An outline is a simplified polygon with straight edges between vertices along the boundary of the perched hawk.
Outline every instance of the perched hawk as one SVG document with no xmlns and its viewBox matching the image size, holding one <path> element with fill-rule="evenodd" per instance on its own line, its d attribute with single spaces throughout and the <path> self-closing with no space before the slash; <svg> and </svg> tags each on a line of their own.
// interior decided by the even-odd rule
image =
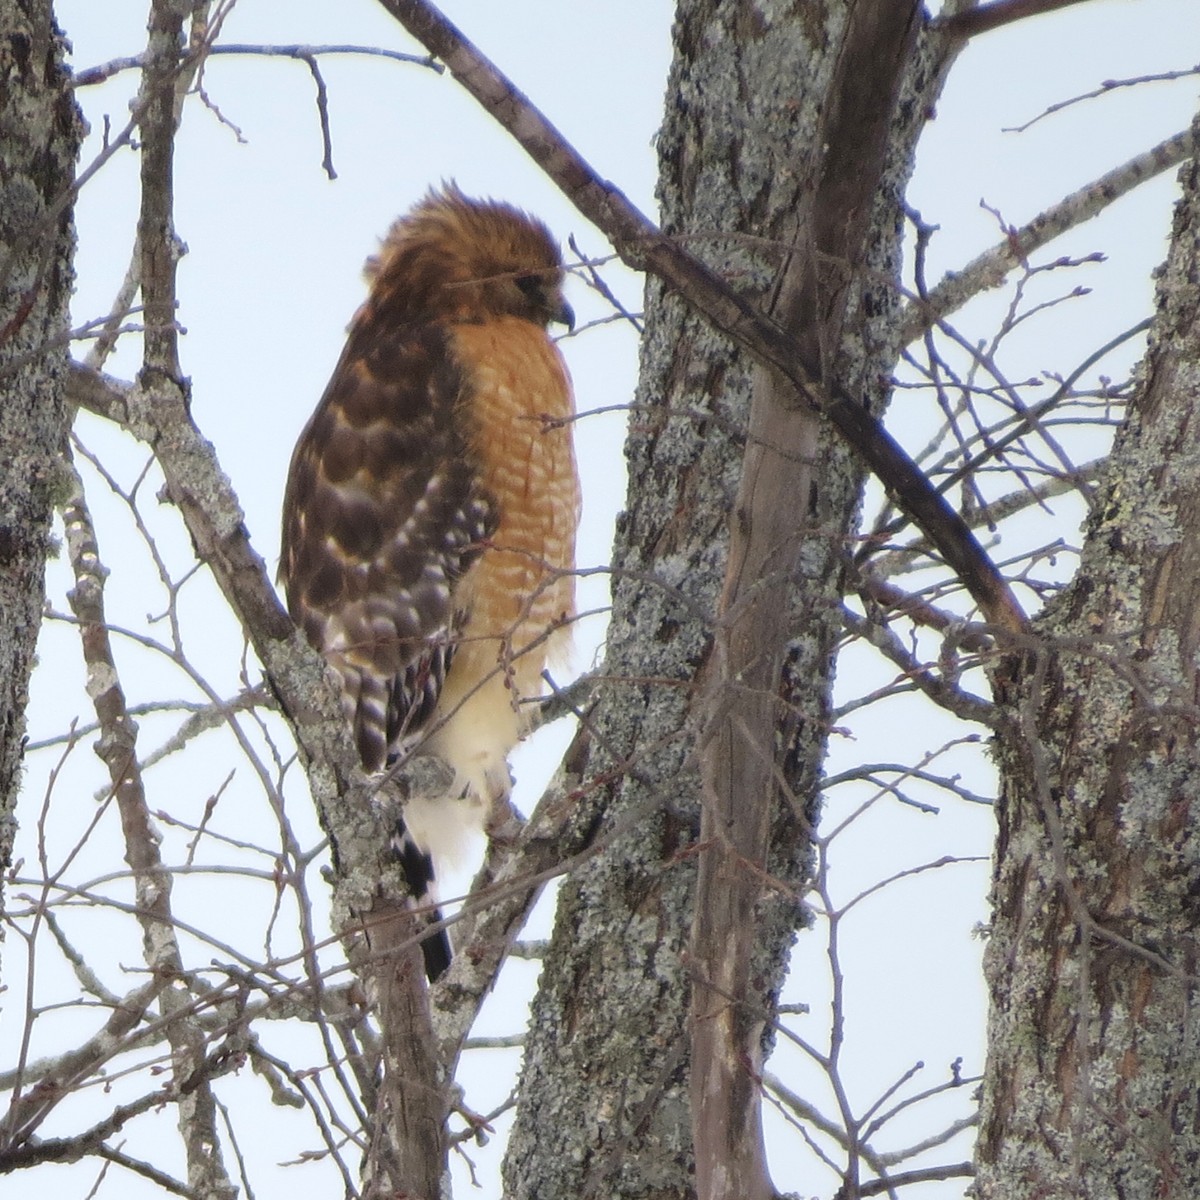
<svg viewBox="0 0 1200 1200">
<path fill-rule="evenodd" d="M 580 497 L 571 434 L 572 389 L 562 358 L 546 330 L 551 322 L 573 325 L 559 249 L 544 224 L 507 204 L 469 199 L 452 185 L 430 194 L 393 225 L 378 254 L 365 264 L 370 294 L 352 321 L 345 350 L 292 458 L 284 503 L 281 573 L 292 617 L 340 676 L 343 702 L 365 770 L 377 771 L 416 750 L 437 754 L 454 769 L 460 802 L 410 805 L 397 844 L 415 897 L 427 897 L 433 878 L 431 849 L 442 835 L 437 825 L 477 817 L 511 786 L 505 758 L 522 735 L 521 701 L 540 694 L 546 660 L 565 645 L 574 611 L 574 546 Z M 424 942 L 427 971 L 432 979 L 449 965 L 449 947 L 443 933 Z"/>
</svg>

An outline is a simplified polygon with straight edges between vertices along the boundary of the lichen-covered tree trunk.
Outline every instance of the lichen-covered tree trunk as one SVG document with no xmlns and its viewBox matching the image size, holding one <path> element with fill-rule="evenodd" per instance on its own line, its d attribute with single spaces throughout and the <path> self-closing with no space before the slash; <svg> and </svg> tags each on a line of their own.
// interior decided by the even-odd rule
<svg viewBox="0 0 1200 1200">
<path fill-rule="evenodd" d="M 731 535 L 751 429 L 786 429 L 790 444 L 769 449 L 795 457 L 794 486 L 777 499 L 795 516 L 784 571 L 792 586 L 783 596 L 790 617 L 771 680 L 757 679 L 752 690 L 776 716 L 768 870 L 793 891 L 763 888 L 755 912 L 757 932 L 746 1010 L 757 1024 L 773 1009 L 796 924 L 824 746 L 845 547 L 857 510 L 862 471 L 815 417 L 756 425 L 756 412 L 782 403 L 780 383 L 654 282 L 647 289 L 641 376 L 627 449 L 631 488 L 614 547 L 612 618 L 601 701 L 589 720 L 586 786 L 603 793 L 602 853 L 566 879 L 529 1034 L 517 1116 L 505 1167 L 506 1196 L 685 1197 L 695 1193 L 689 1070 L 689 1007 L 695 961 L 687 955 L 695 898 L 702 790 L 700 764 L 714 726 L 713 695 L 704 685 L 713 667 Z M 831 101 L 853 4 L 845 0 L 767 9 L 731 0 L 683 0 L 678 9 L 665 121 L 658 141 L 663 228 L 798 334 L 821 301 L 839 307 L 833 343 L 808 336 L 824 376 L 877 409 L 896 354 L 891 336 L 902 195 L 916 134 L 937 90 L 940 74 L 911 40 L 896 40 L 903 85 L 884 165 L 876 162 L 855 259 L 833 263 L 815 295 L 794 296 L 793 260 L 822 242 L 814 200 L 820 191 Z"/>
<path fill-rule="evenodd" d="M 67 82 L 50 0 L 0 0 L 0 870 L 9 864 L 14 827 L 13 808 L 19 788 L 29 677 L 42 610 L 51 515 L 60 486 L 59 455 L 69 423 L 65 393 L 68 319 L 73 247 L 70 194 L 80 136 L 80 121 Z"/>
<path fill-rule="evenodd" d="M 1041 621 L 1002 744 L 1004 776 L 994 892 L 994 923 L 986 962 L 992 1002 L 984 1103 L 977 1155 L 979 1200 L 1150 1199 L 1200 1197 L 1200 582 L 1200 166 L 1194 161 L 1184 171 L 1184 196 L 1177 211 L 1168 261 L 1159 283 L 1156 319 L 1136 401 L 1116 443 L 1107 479 L 1094 508 L 1077 579 Z"/>
</svg>

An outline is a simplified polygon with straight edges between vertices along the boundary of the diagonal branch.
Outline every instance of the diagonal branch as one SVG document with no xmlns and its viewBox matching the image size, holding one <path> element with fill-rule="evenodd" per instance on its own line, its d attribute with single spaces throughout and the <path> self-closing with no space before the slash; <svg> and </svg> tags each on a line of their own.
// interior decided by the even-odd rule
<svg viewBox="0 0 1200 1200">
<path fill-rule="evenodd" d="M 605 233 L 627 265 L 654 273 L 717 328 L 765 364 L 776 369 L 795 389 L 797 401 L 825 415 L 927 536 L 982 609 L 988 621 L 1012 633 L 1023 629 L 1026 617 L 1002 577 L 967 526 L 882 425 L 856 397 L 822 386 L 818 364 L 806 360 L 795 339 L 737 294 L 722 279 L 649 221 L 613 184 L 603 180 L 502 72 L 473 46 L 460 31 L 426 0 L 379 0 L 382 5 L 428 50 L 442 59 L 458 82 L 504 126 L 583 214 Z"/>
<path fill-rule="evenodd" d="M 1084 0 L 991 0 L 991 2 L 944 18 L 937 23 L 937 28 L 951 37 L 964 39 L 999 28 L 1004 25 L 1080 3 Z"/>
<path fill-rule="evenodd" d="M 1028 256 L 1068 230 L 1091 219 L 1132 189 L 1183 162 L 1195 152 L 1195 139 L 1190 128 L 1176 134 L 1069 195 L 1019 228 L 1007 228 L 1004 240 L 970 262 L 962 271 L 948 273 L 922 300 L 911 302 L 901 318 L 901 343 L 907 345 L 980 292 L 1000 285 L 1008 273 L 1026 261 Z"/>
</svg>

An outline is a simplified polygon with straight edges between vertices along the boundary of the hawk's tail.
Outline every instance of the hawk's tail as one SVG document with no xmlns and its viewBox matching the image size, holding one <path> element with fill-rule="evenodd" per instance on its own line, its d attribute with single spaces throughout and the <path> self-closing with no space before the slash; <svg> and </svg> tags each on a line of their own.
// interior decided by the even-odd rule
<svg viewBox="0 0 1200 1200">
<path fill-rule="evenodd" d="M 432 856 L 418 845 L 402 819 L 398 819 L 391 840 L 391 847 L 400 863 L 413 899 L 420 906 L 429 908 L 428 912 L 422 914 L 422 920 L 431 925 L 438 925 L 443 918 L 436 904 L 435 875 Z M 452 956 L 449 934 L 445 928 L 436 928 L 424 936 L 421 944 L 427 978 L 433 983 L 449 968 Z"/>
</svg>

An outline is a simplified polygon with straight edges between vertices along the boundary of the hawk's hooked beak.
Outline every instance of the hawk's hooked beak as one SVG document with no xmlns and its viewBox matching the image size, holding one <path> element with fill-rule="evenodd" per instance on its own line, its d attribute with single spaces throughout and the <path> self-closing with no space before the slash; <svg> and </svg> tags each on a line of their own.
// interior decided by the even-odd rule
<svg viewBox="0 0 1200 1200">
<path fill-rule="evenodd" d="M 551 323 L 561 324 L 567 327 L 569 331 L 574 331 L 575 325 L 575 315 L 573 309 L 565 299 L 559 296 L 551 311 L 550 317 Z"/>
</svg>

